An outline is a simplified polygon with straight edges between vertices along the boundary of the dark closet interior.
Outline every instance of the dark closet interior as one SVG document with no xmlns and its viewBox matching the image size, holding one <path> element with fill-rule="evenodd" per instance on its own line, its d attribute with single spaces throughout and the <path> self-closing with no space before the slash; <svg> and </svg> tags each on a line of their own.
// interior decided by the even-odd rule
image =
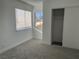
<svg viewBox="0 0 79 59">
<path fill-rule="evenodd" d="M 62 9 L 52 9 L 52 38 L 51 42 L 52 40 L 52 45 L 58 45 L 62 46 L 63 34 L 63 27 L 64 15 L 64 8 L 60 8 Z"/>
</svg>

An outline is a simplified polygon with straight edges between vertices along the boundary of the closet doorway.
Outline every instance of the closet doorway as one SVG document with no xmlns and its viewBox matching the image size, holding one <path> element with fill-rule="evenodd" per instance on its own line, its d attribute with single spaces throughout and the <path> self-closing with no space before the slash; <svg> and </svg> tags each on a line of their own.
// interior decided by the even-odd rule
<svg viewBox="0 0 79 59">
<path fill-rule="evenodd" d="M 62 9 L 52 9 L 52 38 L 51 42 L 52 40 L 52 45 L 58 45 L 62 46 L 63 34 L 63 28 L 64 16 L 64 8 L 60 8 Z"/>
</svg>

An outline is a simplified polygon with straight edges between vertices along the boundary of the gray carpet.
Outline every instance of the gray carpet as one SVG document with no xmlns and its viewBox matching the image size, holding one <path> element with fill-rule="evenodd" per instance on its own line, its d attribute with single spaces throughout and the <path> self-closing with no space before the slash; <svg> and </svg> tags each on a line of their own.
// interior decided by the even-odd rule
<svg viewBox="0 0 79 59">
<path fill-rule="evenodd" d="M 55 46 L 51 46 L 43 44 L 42 44 L 40 40 L 31 40 L 29 41 L 24 43 L 14 48 L 9 50 L 2 54 L 0 54 L 0 59 L 79 59 L 79 50 L 72 49 L 66 48 Z"/>
</svg>

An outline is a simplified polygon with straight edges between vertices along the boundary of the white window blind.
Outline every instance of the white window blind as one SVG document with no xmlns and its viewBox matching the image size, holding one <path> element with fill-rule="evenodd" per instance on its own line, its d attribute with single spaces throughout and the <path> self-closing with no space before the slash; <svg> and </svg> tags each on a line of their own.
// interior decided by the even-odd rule
<svg viewBox="0 0 79 59">
<path fill-rule="evenodd" d="M 31 11 L 21 10 L 23 9 L 16 9 L 18 8 L 15 9 L 16 15 L 16 30 L 22 30 L 30 28 L 32 28 L 32 24 L 31 21 L 32 23 L 32 18 Z"/>
</svg>

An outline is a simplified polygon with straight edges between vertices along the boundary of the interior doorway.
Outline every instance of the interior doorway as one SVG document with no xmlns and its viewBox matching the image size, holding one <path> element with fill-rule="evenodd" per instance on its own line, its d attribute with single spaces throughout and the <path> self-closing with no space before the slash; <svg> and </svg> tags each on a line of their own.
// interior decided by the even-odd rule
<svg viewBox="0 0 79 59">
<path fill-rule="evenodd" d="M 64 8 L 60 8 L 62 9 L 52 9 L 52 45 L 58 45 L 62 46 L 63 34 L 63 27 L 64 15 Z"/>
</svg>

